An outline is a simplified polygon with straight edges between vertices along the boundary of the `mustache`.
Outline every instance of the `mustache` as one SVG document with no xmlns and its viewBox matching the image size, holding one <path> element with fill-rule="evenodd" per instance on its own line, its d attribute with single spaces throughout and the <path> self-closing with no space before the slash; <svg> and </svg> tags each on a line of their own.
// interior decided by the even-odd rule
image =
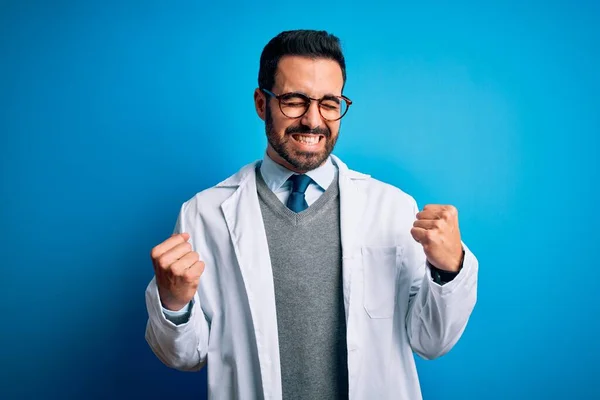
<svg viewBox="0 0 600 400">
<path fill-rule="evenodd" d="M 296 126 L 291 126 L 286 129 L 285 133 L 290 135 L 293 134 L 309 134 L 322 135 L 328 138 L 332 135 L 329 129 L 325 127 L 317 127 L 312 129 L 304 125 L 298 125 Z"/>
</svg>

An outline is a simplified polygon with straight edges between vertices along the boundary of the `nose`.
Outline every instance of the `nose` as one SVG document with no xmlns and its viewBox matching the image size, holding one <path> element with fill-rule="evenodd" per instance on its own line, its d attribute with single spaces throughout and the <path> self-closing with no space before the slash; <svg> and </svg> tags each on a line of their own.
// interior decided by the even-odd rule
<svg viewBox="0 0 600 400">
<path fill-rule="evenodd" d="M 311 101 L 311 102 L 307 111 L 303 116 L 300 122 L 311 129 L 314 129 L 320 126 L 323 121 L 319 111 L 319 107 L 317 101 Z"/>
</svg>

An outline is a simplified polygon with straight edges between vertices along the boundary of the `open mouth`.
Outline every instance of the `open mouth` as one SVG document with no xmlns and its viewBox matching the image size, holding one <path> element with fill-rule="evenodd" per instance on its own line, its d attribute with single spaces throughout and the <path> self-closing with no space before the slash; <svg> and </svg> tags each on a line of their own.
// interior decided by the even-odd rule
<svg viewBox="0 0 600 400">
<path fill-rule="evenodd" d="M 304 145 L 311 146 L 317 145 L 318 144 L 324 139 L 324 135 L 310 134 L 307 135 L 303 134 L 293 134 L 292 137 L 295 141 Z"/>
</svg>

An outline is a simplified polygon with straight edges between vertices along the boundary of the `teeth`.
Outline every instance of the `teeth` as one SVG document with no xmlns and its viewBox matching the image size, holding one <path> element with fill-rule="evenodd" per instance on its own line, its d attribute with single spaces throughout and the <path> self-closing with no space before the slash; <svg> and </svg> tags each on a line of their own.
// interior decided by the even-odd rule
<svg viewBox="0 0 600 400">
<path fill-rule="evenodd" d="M 298 135 L 294 137 L 297 139 L 296 140 L 302 143 L 310 144 L 314 144 L 318 143 L 319 139 L 319 136 L 313 135 Z"/>
</svg>

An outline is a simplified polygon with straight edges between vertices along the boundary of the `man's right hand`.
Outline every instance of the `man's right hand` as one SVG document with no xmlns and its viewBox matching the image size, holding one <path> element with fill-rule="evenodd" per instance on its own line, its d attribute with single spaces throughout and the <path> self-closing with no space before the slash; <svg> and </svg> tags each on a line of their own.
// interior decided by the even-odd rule
<svg viewBox="0 0 600 400">
<path fill-rule="evenodd" d="M 199 284 L 199 280 L 204 270 L 205 264 L 199 260 L 199 253 L 192 251 L 192 247 L 188 240 L 190 236 L 188 233 L 180 233 L 172 236 L 152 249 L 151 256 L 154 267 L 159 294 L 163 307 L 169 310 L 178 311 L 187 305 L 193 298 Z"/>
</svg>

